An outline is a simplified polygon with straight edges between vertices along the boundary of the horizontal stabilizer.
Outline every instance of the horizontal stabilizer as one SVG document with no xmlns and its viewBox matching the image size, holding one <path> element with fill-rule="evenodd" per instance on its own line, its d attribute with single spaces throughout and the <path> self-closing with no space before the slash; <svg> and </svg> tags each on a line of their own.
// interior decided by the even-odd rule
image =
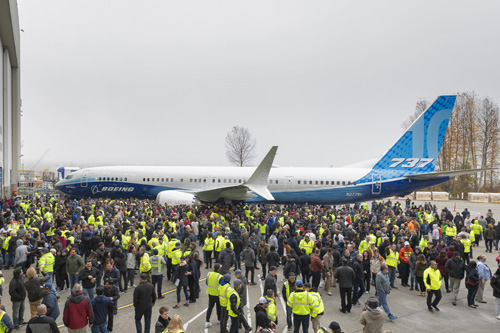
<svg viewBox="0 0 500 333">
<path fill-rule="evenodd" d="M 498 170 L 498 168 L 483 168 L 481 169 L 473 169 L 457 170 L 451 171 L 435 172 L 419 174 L 413 174 L 403 176 L 412 180 L 428 180 L 446 177 L 450 177 L 450 178 L 463 175 L 477 173 L 487 171 Z"/>
<path fill-rule="evenodd" d="M 247 188 L 267 200 L 275 200 L 274 198 L 268 189 L 267 186 L 257 185 L 252 185 L 246 184 Z"/>
</svg>

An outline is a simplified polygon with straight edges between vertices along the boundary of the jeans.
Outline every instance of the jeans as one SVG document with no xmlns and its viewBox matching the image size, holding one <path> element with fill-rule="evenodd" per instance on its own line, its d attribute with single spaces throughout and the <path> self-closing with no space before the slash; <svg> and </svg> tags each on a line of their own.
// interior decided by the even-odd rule
<svg viewBox="0 0 500 333">
<path fill-rule="evenodd" d="M 131 288 L 134 284 L 134 277 L 135 273 L 134 275 L 135 270 L 133 269 L 127 269 L 127 282 L 130 286 Z"/>
<path fill-rule="evenodd" d="M 292 308 L 287 305 L 286 304 L 286 309 L 287 323 L 287 327 L 290 328 L 291 328 L 293 324 L 292 319 Z"/>
<path fill-rule="evenodd" d="M 491 240 L 489 239 L 485 241 L 486 243 L 486 251 L 490 251 L 490 252 L 492 251 L 493 243 L 494 240 Z"/>
<path fill-rule="evenodd" d="M 144 315 L 145 323 L 145 327 L 144 331 L 145 333 L 149 333 L 151 324 L 152 308 L 144 309 L 137 309 L 136 307 L 135 312 L 135 317 L 136 329 L 137 333 L 142 333 L 142 327 L 141 320 Z"/>
<path fill-rule="evenodd" d="M 95 299 L 94 298 L 95 291 L 95 287 L 93 288 L 83 288 L 83 293 L 87 295 L 90 299 L 91 300 Z"/>
<path fill-rule="evenodd" d="M 354 280 L 353 283 L 353 289 L 352 304 L 357 304 L 359 299 L 363 294 L 365 290 L 363 280 Z"/>
<path fill-rule="evenodd" d="M 251 272 L 251 283 L 255 283 L 254 280 L 255 271 L 254 267 L 250 267 L 246 266 L 245 269 L 245 276 L 248 282 L 248 273 Z"/>
<path fill-rule="evenodd" d="M 393 286 L 394 286 L 394 284 L 396 276 L 396 267 L 390 266 L 388 266 L 389 270 L 389 275 L 390 285 Z"/>
<path fill-rule="evenodd" d="M 393 316 L 392 315 L 388 306 L 387 299 L 387 294 L 379 292 L 378 294 L 379 302 L 380 306 L 382 306 L 384 310 L 389 317 Z"/>
<path fill-rule="evenodd" d="M 238 333 L 239 331 L 239 317 L 237 316 L 235 317 L 229 316 L 231 319 L 230 333 Z"/>
<path fill-rule="evenodd" d="M 69 274 L 70 287 L 72 291 L 74 285 L 77 283 L 79 283 L 78 279 L 78 275 L 74 274 Z"/>
<path fill-rule="evenodd" d="M 91 332 L 94 333 L 105 333 L 109 332 L 107 330 L 106 323 L 98 325 L 94 324 L 91 328 Z"/>
<path fill-rule="evenodd" d="M 7 270 L 10 266 L 10 265 L 14 266 L 15 260 L 15 252 L 13 253 L 8 253 L 7 256 L 7 264 L 6 262 Z"/>
<path fill-rule="evenodd" d="M 154 288 L 157 283 L 158 287 L 157 285 L 157 293 L 159 298 L 161 295 L 162 285 L 163 275 L 152 275 L 152 283 Z"/>
<path fill-rule="evenodd" d="M 186 302 L 190 301 L 189 300 L 189 294 L 188 296 L 187 286 L 177 286 L 177 303 L 180 303 L 181 297 L 181 289 L 183 289 L 185 294 Z"/>
<path fill-rule="evenodd" d="M 235 255 L 235 270 L 238 269 L 242 270 L 241 269 L 241 258 L 240 254 L 236 254 L 238 255 Z"/>
<path fill-rule="evenodd" d="M 413 287 L 416 281 L 415 276 L 413 274 L 413 270 L 410 266 L 410 281 L 411 287 Z"/>
<path fill-rule="evenodd" d="M 476 286 L 471 286 L 468 284 L 466 284 L 467 290 L 468 288 L 468 293 L 467 297 L 468 305 L 474 305 L 475 303 L 475 301 L 474 301 L 478 288 L 478 284 L 474 285 Z"/>
<path fill-rule="evenodd" d="M 303 333 L 307 333 L 308 332 L 309 324 L 309 315 L 299 315 L 295 314 L 293 315 L 294 319 L 294 333 L 299 333 L 300 327 L 301 324 Z"/>
<path fill-rule="evenodd" d="M 21 325 L 24 321 L 25 301 L 26 300 L 21 300 L 23 301 L 19 301 L 13 302 L 13 324 L 16 325 Z"/>
<path fill-rule="evenodd" d="M 321 271 L 316 272 L 312 271 L 312 287 L 318 289 L 321 279 Z"/>
<path fill-rule="evenodd" d="M 500 298 L 496 297 L 495 300 L 496 304 L 495 306 L 496 316 L 499 317 L 500 315 Z"/>
<path fill-rule="evenodd" d="M 494 241 L 494 245 L 497 252 L 498 250 L 498 246 L 500 239 L 498 238 Z"/>
<path fill-rule="evenodd" d="M 341 302 L 341 306 L 342 310 L 350 312 L 350 311 L 352 307 L 351 294 L 352 296 L 352 288 L 339 288 L 340 290 Z M 347 301 L 346 303 L 346 299 L 347 297 Z"/>
<path fill-rule="evenodd" d="M 119 286 L 120 291 L 127 290 L 127 282 L 128 280 L 127 271 L 120 271 L 120 275 Z M 123 286 L 122 283 L 122 278 L 123 280 Z"/>
<path fill-rule="evenodd" d="M 427 305 L 430 310 L 432 306 L 433 307 L 434 307 L 438 305 L 442 297 L 440 289 L 436 290 L 432 290 L 432 289 L 428 291 L 427 296 Z M 433 302 L 432 300 L 432 296 L 435 295 L 435 298 Z"/>
</svg>

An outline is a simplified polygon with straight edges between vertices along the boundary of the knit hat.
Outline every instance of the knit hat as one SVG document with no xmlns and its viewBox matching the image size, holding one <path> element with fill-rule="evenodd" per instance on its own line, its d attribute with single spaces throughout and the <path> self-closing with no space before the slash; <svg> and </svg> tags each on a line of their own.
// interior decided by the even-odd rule
<svg viewBox="0 0 500 333">
<path fill-rule="evenodd" d="M 222 281 L 224 281 L 228 283 L 228 281 L 229 283 L 231 279 L 231 275 L 227 274 L 226 274 L 222 277 Z"/>
<path fill-rule="evenodd" d="M 242 285 L 242 281 L 238 279 L 235 279 L 233 282 L 233 286 L 236 288 L 238 286 Z"/>
<path fill-rule="evenodd" d="M 18 267 L 14 269 L 13 274 L 15 277 L 19 277 L 22 271 L 21 267 Z"/>
<path fill-rule="evenodd" d="M 34 268 L 32 267 L 28 268 L 28 269 L 26 273 L 26 276 L 29 278 L 33 278 L 36 274 L 36 272 Z"/>
<path fill-rule="evenodd" d="M 335 332 L 335 331 L 340 330 L 340 325 L 338 324 L 339 323 L 334 321 L 330 323 L 329 328 Z"/>
</svg>

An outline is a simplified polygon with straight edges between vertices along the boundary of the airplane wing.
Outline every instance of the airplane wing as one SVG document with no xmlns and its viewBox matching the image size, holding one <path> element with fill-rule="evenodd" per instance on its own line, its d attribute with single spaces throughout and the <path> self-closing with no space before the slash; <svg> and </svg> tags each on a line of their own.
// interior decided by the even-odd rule
<svg viewBox="0 0 500 333">
<path fill-rule="evenodd" d="M 267 188 L 268 177 L 277 151 L 278 146 L 273 146 L 254 172 L 246 182 L 240 185 L 230 186 L 196 192 L 195 195 L 199 200 L 211 202 L 221 199 L 232 200 L 247 200 L 256 197 L 255 193 L 267 200 L 274 200 L 274 198 Z"/>
<path fill-rule="evenodd" d="M 434 172 L 429 173 L 415 174 L 406 175 L 403 177 L 413 180 L 429 180 L 439 178 L 448 177 L 452 178 L 457 176 L 475 173 L 481 172 L 485 171 L 498 170 L 498 168 L 484 168 L 480 169 L 474 169 L 456 170 L 452 171 Z"/>
</svg>

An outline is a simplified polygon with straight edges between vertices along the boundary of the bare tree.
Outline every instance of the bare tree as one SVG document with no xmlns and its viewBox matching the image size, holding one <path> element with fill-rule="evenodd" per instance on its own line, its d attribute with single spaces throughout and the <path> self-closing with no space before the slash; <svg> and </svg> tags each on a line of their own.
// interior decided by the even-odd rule
<svg viewBox="0 0 500 333">
<path fill-rule="evenodd" d="M 414 112 L 407 120 L 403 122 L 402 126 L 403 130 L 407 130 L 420 115 L 429 107 L 429 103 L 426 99 L 422 98 L 416 103 L 416 107 Z"/>
<path fill-rule="evenodd" d="M 236 126 L 234 126 L 231 131 L 227 135 L 225 140 L 226 150 L 226 155 L 229 161 L 233 164 L 241 167 L 246 165 L 250 162 L 255 158 L 255 151 L 256 141 L 252 137 L 250 132 L 247 128 Z"/>
</svg>

